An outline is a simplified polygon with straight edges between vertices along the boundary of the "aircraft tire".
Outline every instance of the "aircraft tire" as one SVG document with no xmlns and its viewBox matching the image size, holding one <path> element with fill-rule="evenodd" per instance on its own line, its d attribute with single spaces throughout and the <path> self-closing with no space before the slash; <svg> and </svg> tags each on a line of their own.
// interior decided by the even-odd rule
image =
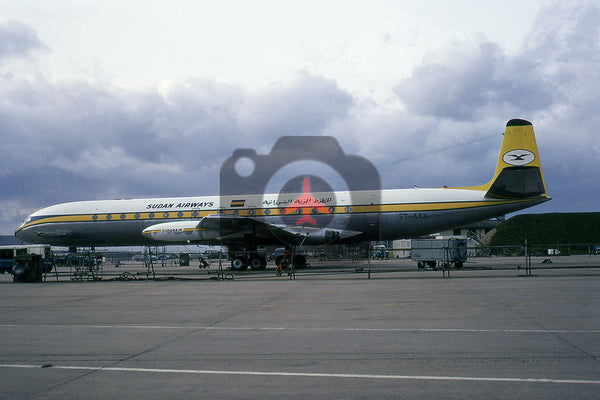
<svg viewBox="0 0 600 400">
<path fill-rule="evenodd" d="M 235 257 L 231 262 L 231 266 L 233 270 L 238 271 L 242 271 L 246 269 L 247 267 L 246 261 L 244 258 L 240 257 Z"/>
<path fill-rule="evenodd" d="M 257 256 L 257 257 L 253 257 L 250 261 L 249 265 L 252 270 L 263 270 L 266 268 L 267 262 L 264 256 Z"/>
<path fill-rule="evenodd" d="M 305 256 L 301 255 L 296 255 L 294 258 L 294 267 L 297 268 L 305 268 L 307 267 L 306 258 Z"/>
</svg>

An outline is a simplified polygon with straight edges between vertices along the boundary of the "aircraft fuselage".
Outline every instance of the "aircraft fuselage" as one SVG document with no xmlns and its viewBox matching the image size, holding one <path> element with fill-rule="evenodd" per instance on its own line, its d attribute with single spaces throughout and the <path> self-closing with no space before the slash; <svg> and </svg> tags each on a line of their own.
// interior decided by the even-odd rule
<svg viewBox="0 0 600 400">
<path fill-rule="evenodd" d="M 161 198 L 126 200 L 86 201 L 60 204 L 45 208 L 33 214 L 17 229 L 16 236 L 28 243 L 40 243 L 64 246 L 91 246 L 146 245 L 188 243 L 191 239 L 181 235 L 181 241 L 151 238 L 141 233 L 148 227 L 159 224 L 181 221 L 199 222 L 203 217 L 219 213 L 239 217 L 249 217 L 267 224 L 293 224 L 294 215 L 281 215 L 285 207 L 277 195 L 250 195 L 241 201 L 236 198 L 205 197 Z M 330 212 L 311 215 L 318 223 L 327 218 L 327 228 L 361 232 L 360 235 L 346 239 L 340 238 L 339 242 L 382 240 L 416 237 L 469 223 L 491 218 L 520 210 L 545 201 L 550 198 L 522 199 L 500 199 L 486 198 L 485 191 L 465 189 L 415 189 L 382 190 L 379 205 L 369 202 L 370 192 L 362 193 L 360 204 L 350 204 L 348 192 L 337 192 L 325 194 L 313 193 Z M 216 233 L 212 238 L 209 231 L 202 238 L 192 240 L 197 243 L 210 244 L 221 244 Z M 316 238 L 305 243 L 315 244 L 326 243 L 328 239 Z M 275 236 L 271 243 L 276 244 L 280 243 Z M 289 194 L 290 198 L 294 198 L 299 194 Z M 236 201 L 244 205 L 236 207 Z"/>
</svg>

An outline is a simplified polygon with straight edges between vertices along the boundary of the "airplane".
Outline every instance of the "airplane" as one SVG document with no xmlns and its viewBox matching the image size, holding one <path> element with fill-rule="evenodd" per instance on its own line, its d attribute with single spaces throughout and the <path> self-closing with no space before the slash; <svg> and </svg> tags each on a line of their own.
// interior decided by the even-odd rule
<svg viewBox="0 0 600 400">
<path fill-rule="evenodd" d="M 376 193 L 368 190 L 358 191 L 311 192 L 308 176 L 303 180 L 303 193 L 287 193 L 287 201 L 281 202 L 281 194 L 248 194 L 244 195 L 87 201 L 63 203 L 44 208 L 29 215 L 14 234 L 24 242 L 74 247 L 188 244 L 228 245 L 233 270 L 242 270 L 248 267 L 257 270 L 265 269 L 267 264 L 265 256 L 257 252 L 258 247 L 272 244 L 290 246 L 348 243 L 418 237 L 463 225 L 504 215 L 546 202 L 551 199 L 547 194 L 532 123 L 521 119 L 513 119 L 507 122 L 494 177 L 487 183 L 479 186 L 380 190 Z M 301 256 L 294 263 L 306 263 Z"/>
</svg>

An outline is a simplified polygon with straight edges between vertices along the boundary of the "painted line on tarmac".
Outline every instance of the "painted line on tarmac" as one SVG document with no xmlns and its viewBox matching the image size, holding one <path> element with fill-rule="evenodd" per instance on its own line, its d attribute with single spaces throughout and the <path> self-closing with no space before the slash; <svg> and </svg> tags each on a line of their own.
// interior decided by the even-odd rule
<svg viewBox="0 0 600 400">
<path fill-rule="evenodd" d="M 326 373 L 294 372 L 262 371 L 243 371 L 221 370 L 179 369 L 147 368 L 105 367 L 81 366 L 34 365 L 16 364 L 0 364 L 0 368 L 52 369 L 69 370 L 127 372 L 159 373 L 170 374 L 224 375 L 257 376 L 290 377 L 325 378 L 379 379 L 400 380 L 443 381 L 505 382 L 518 383 L 539 383 L 562 384 L 585 384 L 600 385 L 600 380 L 555 379 L 549 378 L 522 378 L 500 377 L 478 377 L 454 376 L 398 375 L 360 374 Z"/>
<path fill-rule="evenodd" d="M 237 327 L 233 326 L 183 325 L 161 325 L 115 324 L 98 325 L 60 324 L 0 324 L 0 328 L 15 328 L 22 327 L 31 328 L 35 327 L 42 328 L 70 328 L 93 329 L 155 329 L 212 330 L 235 331 L 313 331 L 317 332 L 321 331 L 342 332 L 398 332 L 417 333 L 421 332 L 440 333 L 532 333 L 544 333 L 559 334 L 563 333 L 576 334 L 600 334 L 600 329 L 594 330 L 570 330 L 548 329 L 483 329 L 461 328 L 348 328 L 322 327 L 257 327 L 245 326 Z"/>
<path fill-rule="evenodd" d="M 556 330 L 534 329 L 481 329 L 459 328 L 319 328 L 301 327 L 297 328 L 289 327 L 230 327 L 206 326 L 205 330 L 245 330 L 249 331 L 256 330 L 273 330 L 278 331 L 291 330 L 314 331 L 356 332 L 400 332 L 417 333 L 421 332 L 446 333 L 458 332 L 475 333 L 579 333 L 600 333 L 600 330 Z"/>
</svg>

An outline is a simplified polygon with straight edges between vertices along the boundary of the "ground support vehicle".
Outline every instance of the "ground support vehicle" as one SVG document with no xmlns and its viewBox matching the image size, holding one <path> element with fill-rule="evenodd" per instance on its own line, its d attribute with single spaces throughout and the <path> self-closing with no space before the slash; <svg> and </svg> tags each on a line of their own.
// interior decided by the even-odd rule
<svg viewBox="0 0 600 400">
<path fill-rule="evenodd" d="M 43 273 L 51 272 L 54 266 L 54 259 L 49 245 L 14 245 L 12 246 L 0 246 L 0 273 L 9 273 L 13 275 L 13 281 L 18 282 L 41 282 Z"/>
<path fill-rule="evenodd" d="M 456 269 L 460 269 L 468 258 L 467 239 L 455 238 L 418 239 L 413 239 L 411 243 L 411 259 L 417 262 L 418 269 L 429 267 L 434 269 L 439 268 L 447 269 L 452 263 Z"/>
</svg>

